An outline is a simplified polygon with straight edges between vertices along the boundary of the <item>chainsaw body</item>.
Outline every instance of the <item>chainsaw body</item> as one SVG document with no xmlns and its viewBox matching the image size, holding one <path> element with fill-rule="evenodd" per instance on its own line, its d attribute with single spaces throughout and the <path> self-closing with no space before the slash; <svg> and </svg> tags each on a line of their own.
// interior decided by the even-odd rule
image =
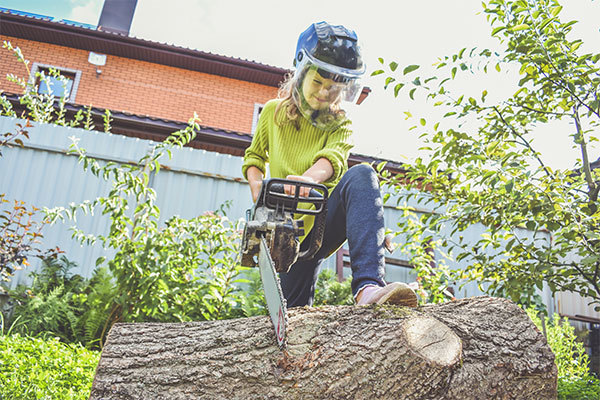
<svg viewBox="0 0 600 400">
<path fill-rule="evenodd" d="M 257 267 L 261 239 L 265 238 L 276 272 L 287 272 L 294 262 L 312 257 L 320 249 L 323 239 L 327 207 L 328 192 L 326 186 L 298 181 L 273 178 L 263 181 L 261 191 L 253 208 L 247 211 L 241 249 L 241 265 L 249 267 Z M 313 215 L 315 219 L 311 234 L 305 239 L 310 241 L 306 250 L 300 252 L 300 245 L 299 238 L 304 235 L 304 221 L 293 217 L 298 214 Z M 311 189 L 309 197 L 299 197 L 300 187 L 307 187 Z M 284 185 L 290 185 L 295 187 L 295 195 L 288 195 L 284 193 Z M 314 205 L 314 208 L 298 208 L 299 203 Z"/>
</svg>

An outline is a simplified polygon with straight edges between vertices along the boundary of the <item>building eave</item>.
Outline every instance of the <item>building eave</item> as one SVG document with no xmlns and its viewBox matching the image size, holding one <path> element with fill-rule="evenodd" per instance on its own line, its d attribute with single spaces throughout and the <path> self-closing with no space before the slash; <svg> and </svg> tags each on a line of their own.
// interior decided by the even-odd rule
<svg viewBox="0 0 600 400">
<path fill-rule="evenodd" d="M 113 110 L 109 110 L 111 114 L 111 133 L 117 134 L 160 142 L 164 140 L 171 134 L 189 126 L 184 122 L 127 113 Z M 187 146 L 195 148 L 237 156 L 243 156 L 246 149 L 251 145 L 252 135 L 208 126 L 200 126 L 196 136 Z M 367 163 L 376 165 L 385 162 L 385 170 L 393 174 L 400 174 L 404 172 L 402 164 L 391 160 L 382 159 L 366 155 L 351 153 L 347 164 L 350 166 L 362 163 Z M 89 109 L 95 126 L 102 127 L 105 113 L 104 109 L 79 105 L 68 102 L 65 106 L 67 113 L 67 117 L 72 116 L 80 111 L 85 112 Z M 20 104 L 19 95 L 8 93 L 2 94 L 9 100 L 18 116 L 26 118 L 24 106 Z"/>
<path fill-rule="evenodd" d="M 35 41 L 144 61 L 190 70 L 276 87 L 282 81 L 289 70 L 242 59 L 224 56 L 163 43 L 156 42 L 115 33 L 92 29 L 74 25 L 0 11 L 0 34 Z"/>
</svg>

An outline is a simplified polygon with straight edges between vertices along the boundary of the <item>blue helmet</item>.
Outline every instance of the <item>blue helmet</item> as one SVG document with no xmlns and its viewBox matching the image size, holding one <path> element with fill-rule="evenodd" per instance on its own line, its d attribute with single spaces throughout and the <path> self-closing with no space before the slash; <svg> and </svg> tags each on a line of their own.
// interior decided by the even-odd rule
<svg viewBox="0 0 600 400">
<path fill-rule="evenodd" d="M 297 68 L 308 61 L 320 67 L 324 70 L 337 76 L 338 79 L 356 79 L 363 75 L 365 71 L 365 67 L 362 60 L 361 51 L 356 33 L 340 25 L 331 25 L 326 22 L 318 22 L 311 25 L 301 34 L 298 40 L 294 61 L 294 65 Z"/>
<path fill-rule="evenodd" d="M 301 34 L 298 40 L 294 61 L 295 68 L 294 83 L 292 94 L 299 111 L 306 118 L 315 126 L 324 129 L 333 129 L 343 121 L 341 102 L 353 103 L 361 92 L 360 77 L 365 73 L 365 66 L 362 61 L 361 52 L 356 33 L 340 25 L 331 25 L 326 22 L 319 22 L 311 25 Z"/>
</svg>

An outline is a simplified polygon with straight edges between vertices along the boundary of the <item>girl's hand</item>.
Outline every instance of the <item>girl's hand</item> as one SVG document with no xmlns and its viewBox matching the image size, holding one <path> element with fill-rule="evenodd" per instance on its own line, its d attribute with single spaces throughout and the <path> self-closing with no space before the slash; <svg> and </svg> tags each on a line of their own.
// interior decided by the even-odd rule
<svg viewBox="0 0 600 400">
<path fill-rule="evenodd" d="M 317 183 L 314 179 L 308 176 L 288 175 L 286 179 L 304 182 L 311 183 Z M 284 185 L 284 190 L 286 194 L 291 196 L 295 195 L 295 186 L 289 185 Z M 299 197 L 309 197 L 310 192 L 310 188 L 306 187 L 301 187 Z"/>
</svg>

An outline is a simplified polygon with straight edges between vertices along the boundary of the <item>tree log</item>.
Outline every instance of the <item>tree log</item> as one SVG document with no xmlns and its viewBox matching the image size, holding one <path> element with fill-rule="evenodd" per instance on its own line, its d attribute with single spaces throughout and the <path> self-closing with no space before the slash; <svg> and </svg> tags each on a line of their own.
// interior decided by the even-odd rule
<svg viewBox="0 0 600 400">
<path fill-rule="evenodd" d="M 414 309 L 392 306 L 297 308 L 289 309 L 288 344 L 285 352 L 278 349 L 270 319 L 265 316 L 230 320 L 172 324 L 151 323 L 117 324 L 111 330 L 97 369 L 90 399 L 418 399 L 555 399 L 557 372 L 553 355 L 544 337 L 522 310 L 507 299 L 477 297 L 438 305 L 429 305 Z"/>
</svg>

